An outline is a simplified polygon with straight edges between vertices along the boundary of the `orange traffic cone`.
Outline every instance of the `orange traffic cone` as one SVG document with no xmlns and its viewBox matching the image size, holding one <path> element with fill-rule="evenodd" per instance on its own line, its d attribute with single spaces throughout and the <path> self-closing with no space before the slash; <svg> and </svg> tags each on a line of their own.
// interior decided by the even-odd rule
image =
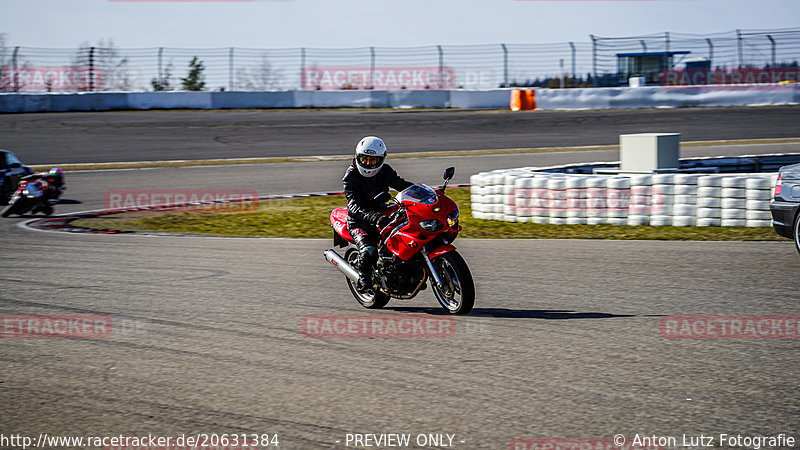
<svg viewBox="0 0 800 450">
<path fill-rule="evenodd" d="M 536 110 L 535 90 L 531 89 L 524 91 L 527 105 L 526 105 L 528 110 Z"/>
<path fill-rule="evenodd" d="M 523 90 L 515 89 L 511 91 L 510 108 L 512 111 L 529 110 L 536 110 L 535 95 L 535 90 Z"/>
<path fill-rule="evenodd" d="M 510 109 L 513 111 L 520 111 L 522 108 L 522 98 L 521 91 L 517 89 L 511 90 Z"/>
</svg>

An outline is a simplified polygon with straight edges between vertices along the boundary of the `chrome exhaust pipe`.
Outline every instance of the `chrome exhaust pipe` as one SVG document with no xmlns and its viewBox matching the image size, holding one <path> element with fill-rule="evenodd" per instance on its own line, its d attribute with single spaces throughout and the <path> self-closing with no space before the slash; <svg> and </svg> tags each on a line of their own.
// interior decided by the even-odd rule
<svg viewBox="0 0 800 450">
<path fill-rule="evenodd" d="M 348 278 L 355 282 L 358 282 L 360 276 L 359 272 L 347 263 L 337 252 L 332 249 L 329 249 L 324 252 L 325 257 L 328 262 L 335 267 L 341 272 Z"/>
</svg>

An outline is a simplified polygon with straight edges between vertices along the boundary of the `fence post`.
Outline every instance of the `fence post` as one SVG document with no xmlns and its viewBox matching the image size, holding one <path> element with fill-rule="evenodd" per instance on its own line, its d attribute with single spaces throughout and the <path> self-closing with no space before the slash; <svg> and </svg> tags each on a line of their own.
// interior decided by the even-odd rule
<svg viewBox="0 0 800 450">
<path fill-rule="evenodd" d="M 95 47 L 90 47 L 89 56 L 89 91 L 95 91 L 94 80 L 94 57 Z"/>
<path fill-rule="evenodd" d="M 305 68 L 306 60 L 306 50 L 305 48 L 301 48 L 301 53 L 300 76 L 300 85 L 301 83 L 300 89 L 304 91 L 306 83 L 305 77 L 306 78 Z"/>
<path fill-rule="evenodd" d="M 506 44 L 500 44 L 503 52 L 503 70 L 504 78 L 503 87 L 509 87 L 508 76 L 508 50 Z"/>
<path fill-rule="evenodd" d="M 772 65 L 774 68 L 776 65 L 776 43 L 772 36 L 770 35 L 765 36 L 768 38 L 771 44 Z"/>
<path fill-rule="evenodd" d="M 375 51 L 374 47 L 370 47 L 370 72 L 369 85 L 369 89 L 374 89 L 374 82 L 375 60 Z"/>
<path fill-rule="evenodd" d="M 13 78 L 12 77 L 13 83 L 12 81 L 14 92 L 19 92 L 20 87 L 19 84 L 18 62 L 18 54 L 19 48 L 17 45 L 14 49 L 12 56 Z"/>
<path fill-rule="evenodd" d="M 230 91 L 234 91 L 234 47 L 230 47 L 229 52 L 229 89 Z"/>
<path fill-rule="evenodd" d="M 159 47 L 158 52 L 158 74 L 159 86 L 162 87 L 164 86 L 163 69 L 162 71 L 163 63 L 163 47 Z"/>
<path fill-rule="evenodd" d="M 574 44 L 574 42 L 569 42 L 569 43 L 571 50 L 571 61 L 572 71 L 571 69 L 573 82 L 576 78 L 576 48 Z"/>
<path fill-rule="evenodd" d="M 597 40 L 595 36 L 590 34 L 590 37 L 592 41 L 592 52 L 593 82 L 593 86 L 596 87 L 597 85 Z"/>
<path fill-rule="evenodd" d="M 442 82 L 443 68 L 443 53 L 442 46 L 437 44 L 437 48 L 439 56 L 439 70 L 438 83 L 438 87 L 441 89 L 443 86 Z"/>
<path fill-rule="evenodd" d="M 739 64 L 739 68 L 743 68 L 743 56 L 742 39 L 741 30 L 737 29 L 736 31 L 738 43 L 738 52 Z"/>
<path fill-rule="evenodd" d="M 714 49 L 712 40 L 710 38 L 706 38 L 706 41 L 709 47 L 709 61 L 713 66 L 713 57 Z M 713 67 L 709 67 L 709 72 L 707 78 L 707 83 L 705 84 L 712 84 L 712 81 Z"/>
</svg>

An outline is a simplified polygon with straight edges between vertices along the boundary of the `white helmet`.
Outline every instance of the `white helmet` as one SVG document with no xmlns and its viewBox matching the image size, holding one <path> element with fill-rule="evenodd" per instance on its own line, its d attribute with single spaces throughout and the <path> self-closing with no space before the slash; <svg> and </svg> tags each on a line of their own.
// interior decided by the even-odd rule
<svg viewBox="0 0 800 450">
<path fill-rule="evenodd" d="M 355 164 L 361 175 L 367 177 L 371 177 L 378 173 L 384 162 L 387 152 L 386 146 L 382 139 L 374 136 L 366 136 L 357 145 L 355 151 Z"/>
</svg>

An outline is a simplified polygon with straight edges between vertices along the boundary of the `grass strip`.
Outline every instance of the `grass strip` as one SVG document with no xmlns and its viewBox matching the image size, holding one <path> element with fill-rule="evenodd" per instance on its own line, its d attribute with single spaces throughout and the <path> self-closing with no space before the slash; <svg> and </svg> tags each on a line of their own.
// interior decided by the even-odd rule
<svg viewBox="0 0 800 450">
<path fill-rule="evenodd" d="M 243 210 L 238 206 L 206 210 L 155 212 L 135 212 L 80 219 L 71 222 L 76 226 L 106 230 L 184 233 L 219 236 L 246 237 L 328 238 L 333 235 L 329 220 L 330 210 L 347 204 L 343 195 L 337 196 L 271 200 L 260 202 L 257 209 Z M 780 241 L 785 239 L 776 234 L 772 228 L 724 227 L 666 227 L 598 225 L 549 225 L 526 223 L 514 223 L 477 219 L 471 217 L 469 188 L 450 188 L 446 193 L 460 205 L 462 230 L 460 237 L 467 238 L 544 239 L 589 239 L 656 240 L 732 241 Z"/>
</svg>

